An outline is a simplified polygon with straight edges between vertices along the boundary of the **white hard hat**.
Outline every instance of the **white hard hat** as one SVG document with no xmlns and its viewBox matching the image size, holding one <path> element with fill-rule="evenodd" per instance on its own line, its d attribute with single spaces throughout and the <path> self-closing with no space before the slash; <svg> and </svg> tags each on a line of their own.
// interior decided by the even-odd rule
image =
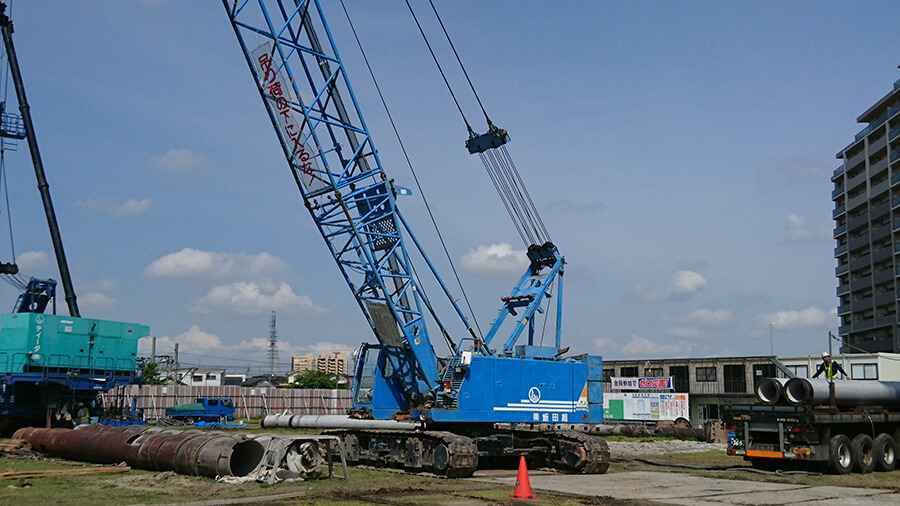
<svg viewBox="0 0 900 506">
<path fill-rule="evenodd" d="M 823 358 L 831 356 L 829 352 L 827 351 L 822 352 L 822 354 Z"/>
</svg>

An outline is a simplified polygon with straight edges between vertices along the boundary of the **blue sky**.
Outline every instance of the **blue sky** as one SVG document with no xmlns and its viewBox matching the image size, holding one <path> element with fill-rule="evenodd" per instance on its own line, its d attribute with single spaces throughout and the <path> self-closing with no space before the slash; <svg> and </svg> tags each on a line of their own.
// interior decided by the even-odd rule
<svg viewBox="0 0 900 506">
<path fill-rule="evenodd" d="M 827 332 L 837 330 L 830 173 L 841 163 L 834 156 L 863 127 L 854 120 L 899 79 L 896 30 L 900 16 L 893 2 L 523 2 L 436 2 L 492 120 L 511 133 L 509 148 L 554 241 L 567 259 L 563 345 L 609 358 L 648 358 L 769 354 L 771 332 L 778 355 L 816 354 L 827 346 Z M 153 1 L 13 2 L 14 40 L 83 316 L 148 324 L 162 354 L 179 342 L 182 362 L 243 370 L 265 367 L 269 313 L 277 310 L 281 363 L 294 354 L 349 350 L 373 338 L 302 203 L 220 2 Z M 486 328 L 519 275 L 516 257 L 524 249 L 479 161 L 464 150 L 465 129 L 403 3 L 346 2 L 482 326 Z M 40 277 L 58 277 L 25 143 L 6 155 L 15 250 L 23 272 Z M 415 186 L 336 2 L 325 2 L 327 15 L 387 173 L 405 187 Z M 441 254 L 418 197 L 400 203 L 433 258 Z M 452 77 L 472 122 L 483 131 L 475 104 L 456 75 Z M 8 230 L 2 232 L 0 259 L 10 261 Z M 0 295 L 12 308 L 17 292 L 3 285 Z M 434 43 L 441 42 L 434 26 L 426 24 Z"/>
</svg>

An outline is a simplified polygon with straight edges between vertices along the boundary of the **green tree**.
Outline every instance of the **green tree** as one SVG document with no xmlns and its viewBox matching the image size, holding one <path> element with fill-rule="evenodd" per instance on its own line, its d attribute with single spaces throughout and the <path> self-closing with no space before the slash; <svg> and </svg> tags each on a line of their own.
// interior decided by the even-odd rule
<svg viewBox="0 0 900 506">
<path fill-rule="evenodd" d="M 336 377 L 325 372 L 314 370 L 310 370 L 296 376 L 291 384 L 292 388 L 300 388 L 309 389 L 313 388 L 328 389 L 334 389 L 338 388 L 338 381 Z"/>
<path fill-rule="evenodd" d="M 142 374 L 142 381 L 144 385 L 164 385 L 165 382 L 161 375 L 158 364 L 154 362 L 149 363 L 145 363 Z"/>
</svg>

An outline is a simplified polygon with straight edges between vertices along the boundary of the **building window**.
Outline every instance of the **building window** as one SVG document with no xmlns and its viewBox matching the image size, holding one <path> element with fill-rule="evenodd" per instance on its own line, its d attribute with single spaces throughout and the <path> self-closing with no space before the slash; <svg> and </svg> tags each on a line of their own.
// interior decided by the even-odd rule
<svg viewBox="0 0 900 506">
<path fill-rule="evenodd" d="M 719 419 L 719 404 L 701 404 L 699 407 L 699 415 L 701 420 L 710 420 Z"/>
<path fill-rule="evenodd" d="M 669 375 L 673 377 L 673 385 L 675 393 L 688 393 L 690 384 L 689 377 L 689 367 L 685 364 L 680 366 L 670 366 L 669 371 Z"/>
<path fill-rule="evenodd" d="M 809 376 L 808 365 L 785 365 L 786 369 L 792 373 L 793 377 L 802 378 L 808 378 Z"/>
<path fill-rule="evenodd" d="M 723 366 L 724 392 L 729 393 L 746 393 L 747 388 L 746 387 L 745 368 L 743 364 L 727 364 Z"/>
<path fill-rule="evenodd" d="M 605 382 L 611 382 L 611 379 L 614 374 L 614 369 L 610 368 L 611 369 L 603 369 L 602 381 Z"/>
<path fill-rule="evenodd" d="M 649 367 L 644 369 L 644 377 L 663 377 L 663 367 Z"/>
<path fill-rule="evenodd" d="M 851 367 L 850 376 L 855 380 L 878 380 L 878 371 L 877 364 L 871 363 L 865 363 L 863 364 L 852 364 Z"/>
<path fill-rule="evenodd" d="M 620 373 L 619 377 L 638 377 L 639 375 L 638 366 L 634 366 L 632 367 L 620 367 Z"/>
<path fill-rule="evenodd" d="M 206 378 L 208 380 L 216 380 L 218 379 L 216 374 L 212 373 L 207 373 Z"/>
<path fill-rule="evenodd" d="M 204 376 L 201 374 L 196 374 L 192 375 L 192 381 L 195 382 L 203 382 L 204 380 Z"/>
<path fill-rule="evenodd" d="M 716 367 L 697 367 L 696 372 L 697 382 L 714 382 L 717 380 L 716 375 Z"/>
</svg>

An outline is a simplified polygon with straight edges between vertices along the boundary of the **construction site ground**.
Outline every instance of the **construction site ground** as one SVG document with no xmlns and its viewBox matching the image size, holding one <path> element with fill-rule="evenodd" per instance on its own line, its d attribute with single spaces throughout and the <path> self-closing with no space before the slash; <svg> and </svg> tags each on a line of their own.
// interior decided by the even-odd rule
<svg viewBox="0 0 900 506">
<path fill-rule="evenodd" d="M 524 501 L 508 497 L 515 491 L 517 469 L 482 469 L 469 479 L 447 479 L 406 475 L 396 471 L 351 469 L 350 480 L 322 479 L 265 486 L 255 483 L 228 484 L 205 478 L 137 470 L 126 471 L 64 461 L 5 455 L 0 461 L 0 504 L 90 504 L 94 505 L 167 504 L 223 505 L 230 504 L 385 504 L 392 505 L 437 504 L 460 505 L 515 504 Z M 546 505 L 729 504 L 812 504 L 833 498 L 845 505 L 900 504 L 900 471 L 845 476 L 775 475 L 752 472 L 740 458 L 725 456 L 723 445 L 673 440 L 630 440 L 619 438 L 609 442 L 614 461 L 605 475 L 566 475 L 544 469 L 529 469 L 530 484 L 536 499 L 527 500 L 528 504 Z M 25 477 L 12 473 L 54 471 L 51 476 Z M 90 470 L 91 474 L 77 474 L 84 469 Z M 704 466 L 720 470 L 701 470 Z"/>
</svg>

